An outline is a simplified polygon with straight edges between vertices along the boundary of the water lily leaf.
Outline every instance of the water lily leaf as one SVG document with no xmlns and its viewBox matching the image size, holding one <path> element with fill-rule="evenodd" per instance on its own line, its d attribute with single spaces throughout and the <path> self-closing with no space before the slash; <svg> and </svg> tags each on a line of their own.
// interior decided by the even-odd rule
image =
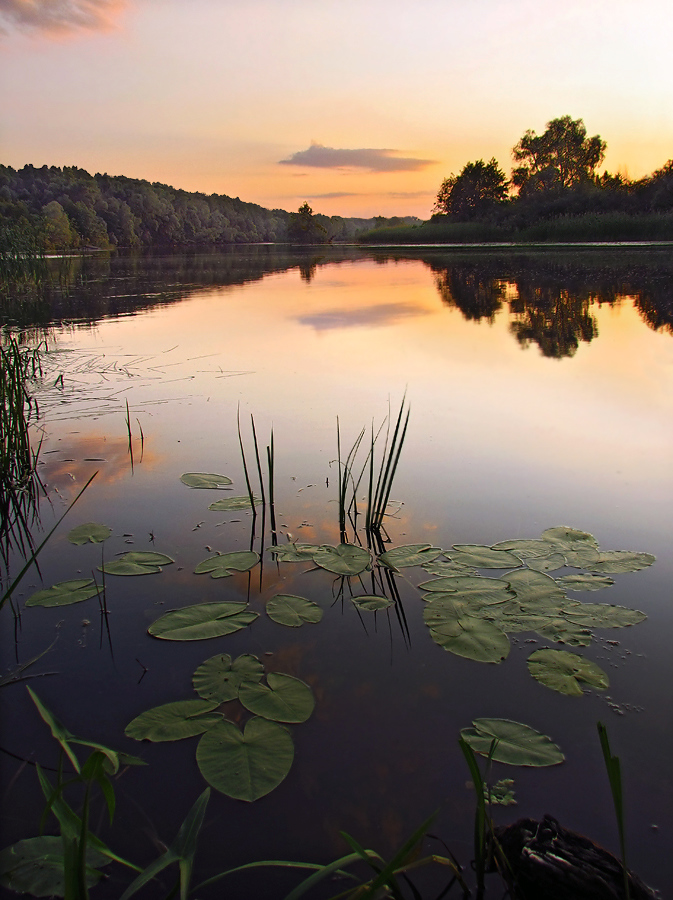
<svg viewBox="0 0 673 900">
<path fill-rule="evenodd" d="M 0 851 L 0 885 L 21 894 L 27 894 L 33 897 L 64 897 L 66 892 L 63 847 L 62 837 L 52 836 L 41 836 L 22 840 Z M 95 869 L 108 864 L 112 861 L 94 848 L 88 847 L 86 854 L 86 883 L 89 888 L 93 887 L 103 875 Z"/>
<path fill-rule="evenodd" d="M 245 654 L 238 657 L 232 662 L 231 656 L 227 654 L 219 654 L 210 658 L 200 665 L 194 673 L 192 681 L 194 688 L 201 698 L 222 703 L 237 699 L 240 686 L 243 682 L 259 682 L 264 675 L 264 667 L 258 658 L 250 654 Z"/>
<path fill-rule="evenodd" d="M 566 616 L 574 622 L 589 627 L 602 627 L 609 628 L 624 627 L 634 625 L 646 620 L 647 616 L 641 611 L 624 607 L 607 604 L 579 604 L 566 610 Z"/>
<path fill-rule="evenodd" d="M 568 566 L 576 568 L 584 568 L 597 561 L 599 557 L 599 552 L 596 548 L 590 547 L 574 550 L 564 550 L 563 552 Z"/>
<path fill-rule="evenodd" d="M 609 679 L 607 674 L 597 665 L 591 661 L 568 651 L 549 649 L 542 649 L 534 652 L 528 659 L 528 667 L 532 676 L 541 683 L 551 689 L 570 696 L 583 696 L 581 682 L 600 690 L 605 690 L 609 685 Z"/>
<path fill-rule="evenodd" d="M 267 794 L 279 785 L 287 775 L 292 765 L 294 750 L 292 739 L 287 729 L 277 723 L 254 716 L 247 722 L 243 733 L 233 722 L 225 720 L 204 734 L 197 747 L 196 756 L 198 766 L 203 776 L 212 787 L 229 797 L 252 802 Z"/>
<path fill-rule="evenodd" d="M 526 560 L 532 558 L 544 557 L 553 552 L 553 547 L 550 547 L 550 542 L 539 539 L 521 539 L 519 540 L 506 540 L 492 545 L 492 550 L 504 550 L 511 551 L 522 560 Z"/>
<path fill-rule="evenodd" d="M 451 560 L 459 564 L 473 567 L 478 569 L 485 568 L 511 569 L 521 566 L 521 559 L 509 550 L 497 549 L 482 545 L 456 544 L 448 554 Z"/>
<path fill-rule="evenodd" d="M 48 607 L 68 605 L 84 601 L 97 595 L 98 591 L 93 579 L 77 579 L 54 584 L 49 588 L 36 592 L 27 599 L 25 605 L 29 607 L 36 606 Z"/>
<path fill-rule="evenodd" d="M 315 602 L 299 596 L 279 594 L 270 599 L 266 606 L 267 615 L 276 623 L 292 627 L 298 627 L 306 623 L 318 623 L 322 619 L 323 611 Z"/>
<path fill-rule="evenodd" d="M 227 498 L 211 503 L 208 507 L 209 510 L 218 511 L 231 511 L 252 508 L 253 504 L 251 503 L 250 496 L 242 496 Z M 263 501 L 258 497 L 254 497 L 254 505 L 259 505 Z"/>
<path fill-rule="evenodd" d="M 219 714 L 208 715 L 218 706 L 218 701 L 208 701 L 204 699 L 191 699 L 171 702 L 150 709 L 135 717 L 125 728 L 125 735 L 138 741 L 145 740 L 153 742 L 175 741 L 201 734 L 223 720 Z"/>
<path fill-rule="evenodd" d="M 245 708 L 257 715 L 270 720 L 289 723 L 298 723 L 306 721 L 313 711 L 315 703 L 311 688 L 301 680 L 283 673 L 268 673 L 267 678 L 268 686 L 261 683 L 243 683 L 239 691 L 239 699 Z"/>
<path fill-rule="evenodd" d="M 320 550 L 323 545 L 318 545 L 306 543 L 291 543 L 291 544 L 268 547 L 268 551 L 275 556 L 278 561 L 287 562 L 299 562 L 312 561 L 314 553 Z"/>
<path fill-rule="evenodd" d="M 423 565 L 436 559 L 444 552 L 441 548 L 432 547 L 430 544 L 416 544 L 412 545 L 406 545 L 392 548 L 379 555 L 377 561 L 390 569 L 395 570 L 399 568 Z"/>
<path fill-rule="evenodd" d="M 118 560 L 105 563 L 104 567 L 98 567 L 98 570 L 108 574 L 124 576 L 143 575 L 157 573 L 162 571 L 161 566 L 168 565 L 175 561 L 167 555 L 151 551 L 131 551 L 122 555 Z"/>
<path fill-rule="evenodd" d="M 524 724 L 507 719 L 493 718 L 481 718 L 473 720 L 473 729 L 461 729 L 461 736 L 475 752 L 485 756 L 489 755 L 493 738 L 498 739 L 492 758 L 496 761 L 512 765 L 522 766 L 543 767 L 559 764 L 566 759 L 559 747 L 547 736 Z"/>
<path fill-rule="evenodd" d="M 441 578 L 435 578 L 431 581 L 425 581 L 418 585 L 419 590 L 430 591 L 437 591 L 442 594 L 447 593 L 459 593 L 463 596 L 497 596 L 506 597 L 512 594 L 508 587 L 506 582 L 499 578 L 487 578 L 483 575 L 468 575 L 456 574 L 454 575 L 446 575 Z"/>
<path fill-rule="evenodd" d="M 392 605 L 393 605 L 394 601 L 384 596 L 370 595 L 362 595 L 352 598 L 353 603 L 359 608 L 368 611 L 375 611 L 387 608 Z"/>
<path fill-rule="evenodd" d="M 564 591 L 553 578 L 545 574 L 528 569 L 524 569 L 506 574 L 502 579 L 516 595 L 518 602 L 524 606 L 529 606 L 533 612 L 541 612 L 543 607 L 555 607 L 560 608 L 567 599 Z"/>
<path fill-rule="evenodd" d="M 353 544 L 340 544 L 336 547 L 322 547 L 313 554 L 313 560 L 319 567 L 339 575 L 352 576 L 359 574 L 369 568 L 371 563 L 371 557 L 368 550 Z"/>
<path fill-rule="evenodd" d="M 217 474 L 203 473 L 185 473 L 180 477 L 180 481 L 191 488 L 204 489 L 219 489 L 232 484 L 232 480 L 226 476 Z"/>
<path fill-rule="evenodd" d="M 243 629 L 258 617 L 258 613 L 246 611 L 247 604 L 243 602 L 219 601 L 204 603 L 169 611 L 149 626 L 148 633 L 158 638 L 169 640 L 200 640 L 227 635 Z"/>
<path fill-rule="evenodd" d="M 112 534 L 112 530 L 107 526 L 96 523 L 85 523 L 74 528 L 68 533 L 67 537 L 70 542 L 76 545 L 82 545 L 88 542 L 95 543 L 99 543 L 104 541 Z"/>
<path fill-rule="evenodd" d="M 531 629 L 541 636 L 559 643 L 563 643 L 572 646 L 589 646 L 592 640 L 592 633 L 582 623 L 561 614 L 542 617 L 536 617 L 543 622 L 537 622 Z"/>
<path fill-rule="evenodd" d="M 194 571 L 197 574 L 210 574 L 213 579 L 227 577 L 239 572 L 249 571 L 259 562 L 260 556 L 254 551 L 235 551 L 210 557 L 197 565 Z"/>
<path fill-rule="evenodd" d="M 476 571 L 471 567 L 463 566 L 451 561 L 437 559 L 437 560 L 426 563 L 421 567 L 429 573 L 439 576 L 448 576 L 462 574 L 477 575 Z"/>
<path fill-rule="evenodd" d="M 586 566 L 590 571 L 607 574 L 616 574 L 637 571 L 650 566 L 656 561 L 656 557 L 650 553 L 629 551 L 601 551 L 598 555 L 598 559 Z"/>
<path fill-rule="evenodd" d="M 576 550 L 585 549 L 590 547 L 597 548 L 598 543 L 595 537 L 589 533 L 565 526 L 559 526 L 546 529 L 542 534 L 543 539 L 559 546 L 564 549 L 571 550 Z"/>
<path fill-rule="evenodd" d="M 614 584 L 614 580 L 606 576 L 592 573 L 577 574 L 562 576 L 556 579 L 557 583 L 565 590 L 578 591 L 594 591 L 606 588 Z"/>
<path fill-rule="evenodd" d="M 545 557 L 541 557 L 529 558 L 525 560 L 526 565 L 531 569 L 535 571 L 543 572 L 553 571 L 566 566 L 566 560 L 564 555 L 559 553 L 552 553 Z"/>
<path fill-rule="evenodd" d="M 424 618 L 430 629 L 430 634 L 433 640 L 446 650 L 462 657 L 482 662 L 499 663 L 509 655 L 510 644 L 506 634 L 491 621 L 462 613 L 458 606 L 432 602 L 424 609 Z"/>
</svg>

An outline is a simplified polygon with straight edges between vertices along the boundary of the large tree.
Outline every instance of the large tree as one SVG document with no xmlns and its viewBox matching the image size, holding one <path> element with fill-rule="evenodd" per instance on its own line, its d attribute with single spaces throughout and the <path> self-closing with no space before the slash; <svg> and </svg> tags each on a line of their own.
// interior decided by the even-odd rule
<svg viewBox="0 0 673 900">
<path fill-rule="evenodd" d="M 304 202 L 300 207 L 296 213 L 291 213 L 288 228 L 288 236 L 291 241 L 295 243 L 304 243 L 311 244 L 327 242 L 328 238 L 327 232 L 325 228 L 317 219 L 308 203 Z"/>
<path fill-rule="evenodd" d="M 607 144 L 597 135 L 588 138 L 586 127 L 582 119 L 573 120 L 569 115 L 548 121 L 544 134 L 539 136 L 532 130 L 527 130 L 512 151 L 515 162 L 521 164 L 512 170 L 512 182 L 522 194 L 540 190 L 571 188 L 595 178 L 597 168 L 603 160 Z"/>
<path fill-rule="evenodd" d="M 487 163 L 480 159 L 475 162 L 468 162 L 457 176 L 453 174 L 444 180 L 438 192 L 434 208 L 434 212 L 448 215 L 457 220 L 466 221 L 484 216 L 493 208 L 507 199 L 509 185 L 505 174 L 500 168 L 496 160 L 493 158 Z"/>
</svg>

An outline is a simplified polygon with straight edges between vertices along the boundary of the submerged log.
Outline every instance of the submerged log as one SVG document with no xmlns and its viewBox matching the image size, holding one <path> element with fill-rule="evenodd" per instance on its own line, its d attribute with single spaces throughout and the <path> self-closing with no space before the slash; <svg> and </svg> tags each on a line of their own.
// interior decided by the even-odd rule
<svg viewBox="0 0 673 900">
<path fill-rule="evenodd" d="M 584 836 L 564 828 L 551 816 L 545 815 L 542 821 L 521 819 L 511 825 L 495 829 L 495 836 L 500 844 L 511 869 L 518 896 L 525 900 L 624 900 L 623 868 L 620 861 L 613 855 Z M 629 871 L 629 887 L 631 900 L 658 900 L 659 894 L 647 886 L 635 875 Z"/>
</svg>

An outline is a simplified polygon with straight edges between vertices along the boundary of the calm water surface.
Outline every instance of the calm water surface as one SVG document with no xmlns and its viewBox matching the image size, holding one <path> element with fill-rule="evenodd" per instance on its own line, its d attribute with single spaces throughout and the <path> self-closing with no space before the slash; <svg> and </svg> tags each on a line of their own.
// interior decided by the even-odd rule
<svg viewBox="0 0 673 900">
<path fill-rule="evenodd" d="M 339 830 L 387 854 L 436 809 L 435 830 L 465 865 L 471 857 L 472 797 L 456 737 L 477 716 L 521 720 L 555 739 L 567 756 L 564 765 L 540 770 L 496 766 L 496 777 L 514 777 L 518 807 L 496 811 L 499 822 L 547 813 L 617 852 L 616 832 L 595 724 L 605 721 L 625 775 L 630 865 L 666 896 L 673 885 L 667 858 L 672 842 L 671 565 L 673 476 L 673 278 L 669 255 L 619 250 L 490 254 L 335 251 L 329 256 L 299 258 L 260 248 L 217 256 L 97 262 L 75 272 L 72 291 L 57 302 L 41 398 L 42 472 L 52 506 L 41 504 L 45 529 L 95 470 L 99 474 L 40 557 L 44 586 L 89 574 L 100 563 L 101 545 L 73 546 L 65 538 L 70 527 L 87 521 L 105 522 L 114 532 L 103 548 L 107 558 L 130 549 L 155 549 L 177 560 L 158 576 L 107 579 L 111 643 L 101 636 L 97 600 L 58 609 L 24 608 L 15 643 L 11 612 L 4 609 L 3 654 L 6 669 L 57 642 L 35 670 L 57 673 L 30 683 L 71 732 L 144 756 L 148 768 L 128 771 L 119 782 L 119 826 L 109 839 L 117 850 L 144 864 L 154 857 L 157 840 L 169 841 L 205 784 L 194 761 L 196 741 L 138 745 L 122 733 L 131 718 L 156 704 L 194 697 L 190 678 L 198 664 L 218 653 L 256 653 L 269 670 L 292 674 L 311 684 L 317 701 L 312 719 L 292 728 L 296 755 L 289 777 L 273 792 L 250 806 L 213 792 L 199 853 L 201 876 L 262 857 L 323 861 L 346 852 Z M 593 533 L 603 549 L 647 550 L 658 558 L 650 569 L 617 576 L 608 592 L 574 594 L 572 599 L 637 607 L 649 616 L 641 625 L 616 631 L 598 630 L 592 644 L 578 651 L 604 668 L 612 682 L 607 692 L 574 699 L 551 691 L 529 677 L 525 658 L 549 642 L 532 633 L 513 637 L 510 657 L 497 667 L 460 658 L 434 644 L 422 619 L 421 569 L 405 569 L 398 583 L 409 633 L 392 613 L 360 614 L 328 573 L 264 558 L 263 571 L 216 581 L 192 571 L 208 554 L 250 547 L 252 516 L 208 511 L 212 493 L 188 489 L 179 480 L 183 472 L 218 472 L 233 478 L 235 495 L 246 493 L 236 428 L 238 409 L 249 451 L 251 413 L 263 449 L 273 428 L 276 462 L 276 512 L 280 539 L 338 544 L 336 420 L 348 449 L 363 427 L 377 426 L 406 396 L 412 416 L 393 491 L 394 515 L 385 521 L 393 545 L 427 542 L 438 547 L 536 537 L 549 526 L 567 525 Z M 213 640 L 185 643 L 154 640 L 145 630 L 163 611 L 191 603 L 248 597 L 259 618 L 241 633 Z M 2 690 L 3 749 L 53 766 L 56 756 L 22 683 Z M 41 805 L 34 770 L 5 754 L 3 846 L 36 833 Z M 309 596 L 325 610 L 321 624 L 287 629 L 263 615 L 265 602 L 278 592 Z M 291 882 L 268 875 L 231 881 L 231 896 L 281 897 Z M 116 874 L 98 896 L 119 897 L 124 876 Z M 21 585 L 20 602 L 43 585 L 34 573 Z M 133 471 L 128 451 L 126 400 L 135 437 Z M 257 551 L 270 544 L 269 524 L 262 539 L 259 518 L 253 541 Z"/>
</svg>

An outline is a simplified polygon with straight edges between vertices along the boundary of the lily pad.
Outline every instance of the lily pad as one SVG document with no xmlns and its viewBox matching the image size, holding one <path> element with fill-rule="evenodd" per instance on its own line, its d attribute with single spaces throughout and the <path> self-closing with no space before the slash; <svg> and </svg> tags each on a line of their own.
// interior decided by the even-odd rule
<svg viewBox="0 0 673 900">
<path fill-rule="evenodd" d="M 353 603 L 360 609 L 368 611 L 375 611 L 387 608 L 393 605 L 394 601 L 384 596 L 372 595 L 363 595 L 352 598 Z"/>
<path fill-rule="evenodd" d="M 600 574 L 590 573 L 582 573 L 563 576 L 556 578 L 557 583 L 565 590 L 578 591 L 594 591 L 606 588 L 613 585 L 615 583 L 613 579 Z"/>
<path fill-rule="evenodd" d="M 439 576 L 449 576 L 461 574 L 465 574 L 476 575 L 476 571 L 471 567 L 467 567 L 448 560 L 437 559 L 433 561 L 423 564 L 422 568 L 429 573 Z"/>
<path fill-rule="evenodd" d="M 335 547 L 324 546 L 313 554 L 313 561 L 320 567 L 335 574 L 347 576 L 355 576 L 369 568 L 371 563 L 371 557 L 369 551 L 356 545 L 343 543 Z"/>
<path fill-rule="evenodd" d="M 315 703 L 311 688 L 301 680 L 282 673 L 268 673 L 267 678 L 268 686 L 261 683 L 243 683 L 239 691 L 239 699 L 245 708 L 257 715 L 270 720 L 289 723 L 298 723 L 306 721 L 313 711 Z"/>
<path fill-rule="evenodd" d="M 103 571 L 107 574 L 123 576 L 130 576 L 152 574 L 162 571 L 161 566 L 172 564 L 174 560 L 167 555 L 151 551 L 132 551 L 124 554 L 117 560 L 105 563 L 104 567 L 98 567 L 99 571 Z"/>
<path fill-rule="evenodd" d="M 522 563 L 520 558 L 510 551 L 501 549 L 494 549 L 488 546 L 467 544 L 456 544 L 447 554 L 451 560 L 459 564 L 479 569 L 486 568 L 508 569 L 520 567 Z"/>
<path fill-rule="evenodd" d="M 510 648 L 509 640 L 504 632 L 496 625 L 487 619 L 465 614 L 456 605 L 430 602 L 425 609 L 423 616 L 429 628 L 432 639 L 446 650 L 462 657 L 481 662 L 499 663 L 508 656 Z"/>
<path fill-rule="evenodd" d="M 498 739 L 492 757 L 496 761 L 507 764 L 520 766 L 543 767 L 560 764 L 565 758 L 559 747 L 547 736 L 524 724 L 512 720 L 497 718 L 480 718 L 473 720 L 473 728 L 461 730 L 461 736 L 475 752 L 485 756 L 489 755 L 493 739 Z"/>
<path fill-rule="evenodd" d="M 204 734 L 197 747 L 196 758 L 198 766 L 203 776 L 212 787 L 231 798 L 252 802 L 267 794 L 279 785 L 287 775 L 292 765 L 294 750 L 292 739 L 287 729 L 277 723 L 254 716 L 247 722 L 243 733 L 232 721 L 224 720 Z"/>
<path fill-rule="evenodd" d="M 523 569 L 506 574 L 502 579 L 516 595 L 518 601 L 525 606 L 529 606 L 536 611 L 543 611 L 543 607 L 553 607 L 560 608 L 567 599 L 564 591 L 553 578 L 545 574 L 528 569 Z"/>
<path fill-rule="evenodd" d="M 574 622 L 587 627 L 608 628 L 624 627 L 638 624 L 647 619 L 646 614 L 638 610 L 609 604 L 589 604 L 581 603 L 566 610 L 566 616 Z"/>
<path fill-rule="evenodd" d="M 249 495 L 221 499 L 212 503 L 208 507 L 209 510 L 218 511 L 231 511 L 252 508 L 253 504 L 250 499 Z M 262 499 L 254 496 L 254 505 L 258 505 L 262 503 Z"/>
<path fill-rule="evenodd" d="M 63 606 L 81 602 L 96 596 L 98 592 L 93 579 L 78 579 L 54 584 L 49 588 L 36 592 L 26 600 L 26 607 L 40 606 L 45 607 Z"/>
<path fill-rule="evenodd" d="M 269 552 L 279 561 L 286 562 L 298 562 L 313 561 L 313 557 L 314 553 L 320 550 L 323 545 L 317 545 L 306 543 L 289 543 L 291 544 L 274 546 L 268 548 Z"/>
<path fill-rule="evenodd" d="M 54 836 L 40 836 L 22 840 L 0 851 L 0 885 L 20 894 L 27 894 L 33 897 L 65 897 L 65 875 L 62 837 Z M 109 864 L 111 860 L 93 848 L 88 847 L 86 854 L 86 884 L 89 889 L 97 883 L 103 875 L 94 868 Z"/>
<path fill-rule="evenodd" d="M 416 544 L 412 545 L 406 545 L 392 548 L 379 555 L 377 561 L 390 569 L 395 570 L 405 567 L 420 566 L 433 561 L 443 553 L 443 549 L 434 547 L 428 544 Z"/>
<path fill-rule="evenodd" d="M 322 619 L 323 611 L 315 602 L 299 596 L 279 594 L 270 599 L 266 606 L 267 615 L 274 621 L 279 624 L 291 627 L 299 627 L 305 623 L 318 623 Z"/>
<path fill-rule="evenodd" d="M 574 620 L 568 615 L 559 614 L 540 617 L 533 617 L 538 619 L 537 623 L 530 628 L 538 634 L 550 640 L 572 646 L 583 647 L 590 645 L 593 637 L 591 631 L 585 627 L 586 623 Z"/>
<path fill-rule="evenodd" d="M 542 649 L 534 652 L 528 659 L 528 667 L 532 676 L 542 684 L 558 692 L 571 696 L 583 696 L 581 682 L 600 690 L 605 690 L 609 685 L 609 679 L 607 674 L 597 665 L 591 661 L 568 651 L 549 649 Z"/>
<path fill-rule="evenodd" d="M 598 548 L 598 543 L 595 537 L 589 533 L 566 526 L 556 526 L 558 527 L 548 528 L 542 534 L 542 538 L 547 541 L 557 545 L 564 549 L 571 550 L 578 550 L 588 548 Z"/>
<path fill-rule="evenodd" d="M 650 566 L 656 561 L 656 557 L 650 553 L 629 551 L 600 551 L 597 559 L 585 567 L 594 572 L 608 574 L 617 574 L 637 571 Z"/>
<path fill-rule="evenodd" d="M 477 604 L 486 603 L 494 603 L 503 601 L 514 595 L 504 580 L 475 575 L 454 575 L 441 577 L 433 580 L 421 583 L 419 589 L 431 592 L 446 593 L 452 593 L 466 599 L 474 599 Z"/>
<path fill-rule="evenodd" d="M 219 714 L 207 715 L 217 707 L 218 701 L 211 702 L 204 699 L 193 699 L 172 702 L 149 709 L 133 719 L 125 728 L 125 735 L 138 741 L 145 740 L 153 742 L 175 741 L 201 734 L 223 720 Z"/>
<path fill-rule="evenodd" d="M 539 539 L 520 539 L 516 540 L 507 540 L 494 544 L 491 549 L 496 550 L 504 550 L 511 551 L 522 560 L 544 557 L 553 552 L 553 547 L 550 546 L 550 542 Z"/>
<path fill-rule="evenodd" d="M 243 629 L 258 617 L 258 613 L 246 611 L 248 605 L 244 602 L 218 601 L 193 605 L 185 608 L 169 611 L 149 626 L 148 633 L 160 639 L 186 641 L 207 639 L 231 634 Z"/>
<path fill-rule="evenodd" d="M 106 540 L 112 534 L 112 530 L 107 526 L 96 523 L 85 523 L 74 528 L 69 532 L 67 537 L 70 542 L 76 545 L 82 545 L 89 542 L 94 543 L 100 543 Z"/>
<path fill-rule="evenodd" d="M 564 555 L 560 553 L 551 553 L 549 556 L 541 557 L 529 558 L 525 560 L 526 565 L 532 570 L 544 573 L 562 568 L 566 565 L 566 560 Z"/>
<path fill-rule="evenodd" d="M 231 479 L 224 475 L 205 473 L 185 473 L 180 478 L 181 482 L 192 488 L 203 489 L 220 489 L 233 483 Z"/>
<path fill-rule="evenodd" d="M 259 562 L 260 556 L 255 551 L 235 551 L 210 557 L 197 565 L 194 571 L 197 574 L 210 574 L 214 579 L 232 576 L 237 572 L 249 571 Z"/>
<path fill-rule="evenodd" d="M 233 661 L 229 654 L 219 654 L 210 658 L 200 665 L 194 673 L 192 681 L 194 688 L 200 697 L 220 703 L 231 701 L 238 697 L 240 685 L 244 682 L 260 682 L 264 673 L 263 665 L 258 658 L 250 654 L 245 654 L 238 657 Z"/>
</svg>

